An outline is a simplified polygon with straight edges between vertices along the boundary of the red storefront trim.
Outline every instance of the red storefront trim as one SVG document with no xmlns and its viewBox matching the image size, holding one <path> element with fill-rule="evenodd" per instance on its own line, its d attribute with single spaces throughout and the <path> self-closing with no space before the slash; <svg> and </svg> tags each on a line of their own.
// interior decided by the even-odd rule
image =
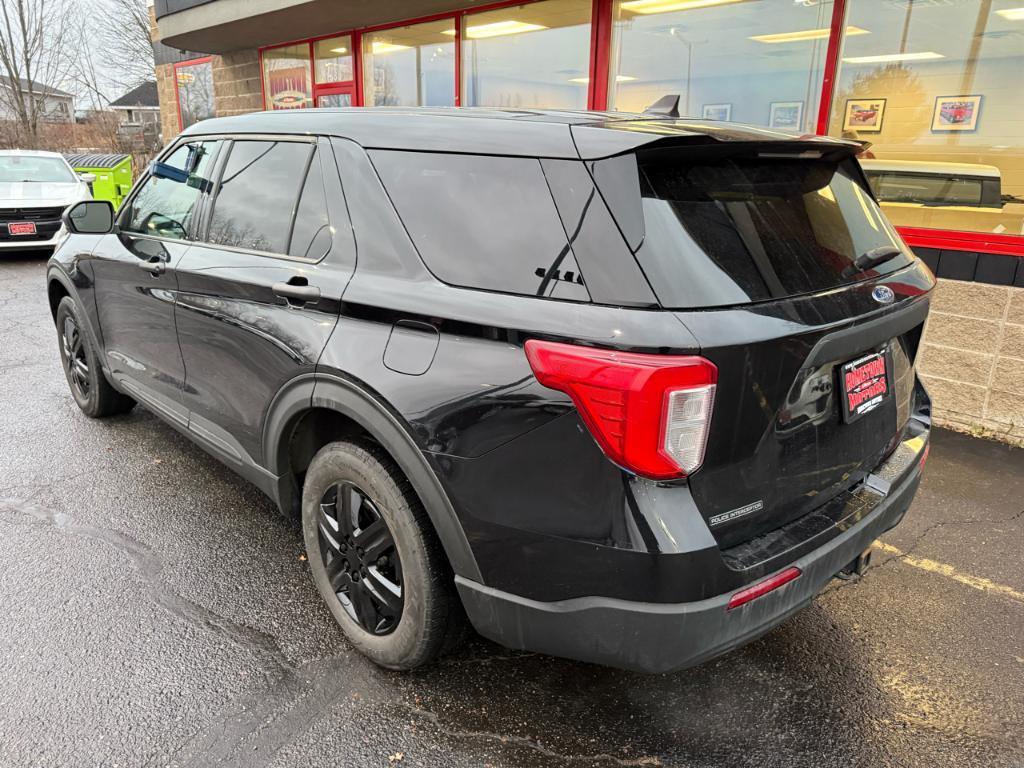
<svg viewBox="0 0 1024 768">
<path fill-rule="evenodd" d="M 898 232 L 909 246 L 945 250 L 965 251 L 1013 256 L 1024 258 L 1024 237 L 1012 235 L 942 230 L 908 227 L 897 227 Z"/>
<path fill-rule="evenodd" d="M 610 58 L 613 15 L 613 0 L 594 0 L 592 8 L 592 17 L 591 21 L 592 31 L 588 103 L 588 109 L 602 111 L 607 109 L 609 79 L 610 75 Z"/>
<path fill-rule="evenodd" d="M 362 47 L 362 35 L 361 31 L 353 31 L 351 35 L 353 50 L 354 104 L 356 106 L 363 106 L 364 102 L 363 74 Z"/>
<path fill-rule="evenodd" d="M 825 63 L 816 132 L 821 135 L 827 135 L 832 106 L 833 95 L 839 62 L 839 56 L 842 45 L 842 36 L 845 24 L 846 12 L 846 0 L 834 0 L 830 34 Z"/>
<path fill-rule="evenodd" d="M 461 106 L 462 86 L 462 56 L 463 24 L 463 15 L 456 15 L 454 22 L 455 34 L 455 85 L 454 104 L 457 108 Z"/>
</svg>

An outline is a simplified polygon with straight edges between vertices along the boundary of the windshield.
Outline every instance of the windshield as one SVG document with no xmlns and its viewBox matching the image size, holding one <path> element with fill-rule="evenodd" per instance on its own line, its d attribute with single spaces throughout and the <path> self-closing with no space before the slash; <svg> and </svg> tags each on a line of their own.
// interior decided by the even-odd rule
<svg viewBox="0 0 1024 768">
<path fill-rule="evenodd" d="M 652 153 L 639 159 L 639 185 L 643 239 L 636 256 L 665 307 L 690 308 L 742 304 L 822 291 L 904 267 L 911 261 L 899 238 L 865 187 L 853 160 L 833 161 L 791 156 L 767 156 L 750 153 L 707 159 L 681 153 Z"/>
<path fill-rule="evenodd" d="M 24 155 L 0 155 L 0 182 L 36 182 L 59 183 L 73 183 L 79 181 L 65 161 L 56 157 Z"/>
</svg>

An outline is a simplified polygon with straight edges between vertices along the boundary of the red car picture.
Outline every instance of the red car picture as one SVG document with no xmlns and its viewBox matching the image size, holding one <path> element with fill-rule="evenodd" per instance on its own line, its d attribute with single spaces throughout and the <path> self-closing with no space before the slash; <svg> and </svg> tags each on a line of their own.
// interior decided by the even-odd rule
<svg viewBox="0 0 1024 768">
<path fill-rule="evenodd" d="M 940 111 L 941 118 L 946 122 L 955 124 L 962 123 L 971 117 L 973 112 L 973 105 L 967 102 L 953 102 L 943 104 Z"/>
<path fill-rule="evenodd" d="M 878 98 L 859 100 L 848 100 L 846 104 L 844 130 L 858 132 L 879 133 L 882 129 L 886 100 Z"/>
<path fill-rule="evenodd" d="M 850 116 L 850 123 L 859 124 L 873 125 L 878 112 L 875 108 L 865 108 L 855 107 Z"/>
<path fill-rule="evenodd" d="M 932 131 L 972 131 L 977 127 L 977 123 L 981 99 L 981 95 L 941 97 L 936 99 L 935 109 L 933 115 Z"/>
</svg>

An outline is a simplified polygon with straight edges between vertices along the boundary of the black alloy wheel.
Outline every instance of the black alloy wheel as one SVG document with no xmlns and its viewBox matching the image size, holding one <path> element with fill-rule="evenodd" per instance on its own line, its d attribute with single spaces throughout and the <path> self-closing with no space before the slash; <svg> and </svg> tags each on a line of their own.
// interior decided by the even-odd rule
<svg viewBox="0 0 1024 768">
<path fill-rule="evenodd" d="M 88 399 L 90 392 L 90 383 L 89 366 L 82 332 L 73 316 L 67 314 L 64 318 L 61 334 L 61 341 L 63 352 L 63 359 L 68 379 L 77 394 L 83 400 Z"/>
<path fill-rule="evenodd" d="M 74 300 L 69 296 L 64 296 L 59 303 L 55 315 L 55 323 L 62 366 L 73 398 L 82 412 L 93 419 L 129 412 L 136 403 L 133 399 L 114 389 L 107 379 L 90 338 L 87 326 L 77 308 Z"/>
<path fill-rule="evenodd" d="M 321 497 L 317 522 L 321 557 L 330 586 L 349 617 L 368 633 L 379 636 L 391 633 L 399 625 L 404 603 L 402 566 L 392 533 L 373 500 L 354 483 L 344 481 L 329 486 Z"/>
</svg>

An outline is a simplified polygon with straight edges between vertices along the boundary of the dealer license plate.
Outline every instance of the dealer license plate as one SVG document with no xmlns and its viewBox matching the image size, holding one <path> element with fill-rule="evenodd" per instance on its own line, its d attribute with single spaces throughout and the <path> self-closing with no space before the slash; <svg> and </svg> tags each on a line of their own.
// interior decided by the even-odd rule
<svg viewBox="0 0 1024 768">
<path fill-rule="evenodd" d="M 35 222 L 12 222 L 7 225 L 9 234 L 12 235 L 35 235 L 37 231 Z"/>
<path fill-rule="evenodd" d="M 885 355 L 881 353 L 873 353 L 843 365 L 841 373 L 845 422 L 850 422 L 879 407 L 890 393 L 890 388 Z"/>
</svg>

